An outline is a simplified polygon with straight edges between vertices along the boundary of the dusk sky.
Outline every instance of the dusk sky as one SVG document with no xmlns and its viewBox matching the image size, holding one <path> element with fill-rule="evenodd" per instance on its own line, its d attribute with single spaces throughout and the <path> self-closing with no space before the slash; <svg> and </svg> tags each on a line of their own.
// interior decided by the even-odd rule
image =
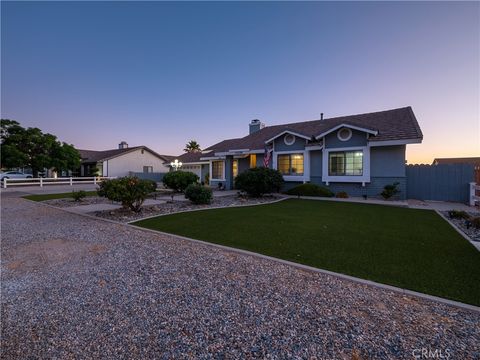
<svg viewBox="0 0 480 360">
<path fill-rule="evenodd" d="M 247 134 L 249 120 L 258 118 L 268 125 L 318 119 L 321 112 L 330 117 L 412 106 L 424 134 L 423 145 L 408 145 L 407 158 L 409 163 L 431 163 L 434 157 L 480 156 L 480 3 L 407 3 L 373 2 L 366 3 L 282 2 L 3 2 L 1 6 L 1 117 L 18 120 L 24 126 L 38 127 L 81 149 L 112 149 L 123 139 L 131 146 L 145 145 L 162 154 L 179 155 L 188 139 L 196 139 L 204 148 L 226 138 L 241 137 Z"/>
</svg>

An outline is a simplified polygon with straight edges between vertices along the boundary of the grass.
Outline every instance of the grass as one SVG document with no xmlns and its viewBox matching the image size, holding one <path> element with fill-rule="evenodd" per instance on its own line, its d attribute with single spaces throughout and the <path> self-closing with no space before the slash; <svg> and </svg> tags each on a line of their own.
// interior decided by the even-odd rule
<svg viewBox="0 0 480 360">
<path fill-rule="evenodd" d="M 23 196 L 23 198 L 28 199 L 34 201 L 43 201 L 55 199 L 67 198 L 71 198 L 72 196 L 72 192 L 68 192 L 68 193 L 45 194 Z M 97 196 L 97 191 L 88 191 L 86 192 L 87 196 Z"/>
<path fill-rule="evenodd" d="M 292 199 L 273 204 L 249 207 L 218 209 L 169 215 L 138 221 L 134 225 L 255 252 L 361 278 L 480 306 L 480 253 L 435 212 L 389 206 Z"/>
</svg>

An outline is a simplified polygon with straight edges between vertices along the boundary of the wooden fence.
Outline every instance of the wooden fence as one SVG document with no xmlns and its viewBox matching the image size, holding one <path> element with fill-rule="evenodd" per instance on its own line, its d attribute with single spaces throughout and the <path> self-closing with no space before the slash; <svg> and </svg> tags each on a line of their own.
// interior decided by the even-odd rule
<svg viewBox="0 0 480 360">
<path fill-rule="evenodd" d="M 407 198 L 414 199 L 427 200 L 450 201 L 466 203 L 470 203 L 470 183 L 475 181 L 476 171 L 474 165 L 470 164 L 452 164 L 446 165 L 409 165 L 406 167 L 407 185 Z"/>
</svg>

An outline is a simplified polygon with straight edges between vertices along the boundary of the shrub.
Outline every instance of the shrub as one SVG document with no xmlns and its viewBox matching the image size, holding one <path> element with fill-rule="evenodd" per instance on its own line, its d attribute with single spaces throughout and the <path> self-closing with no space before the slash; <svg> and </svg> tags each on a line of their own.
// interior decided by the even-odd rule
<svg viewBox="0 0 480 360">
<path fill-rule="evenodd" d="M 81 190 L 79 191 L 73 191 L 72 193 L 72 197 L 74 200 L 74 201 L 78 202 L 80 201 L 87 196 L 87 193 L 85 191 Z"/>
<path fill-rule="evenodd" d="M 191 184 L 186 188 L 185 193 L 185 198 L 189 199 L 192 203 L 197 204 L 210 204 L 212 200 L 212 191 L 210 188 L 203 186 L 199 184 Z"/>
<path fill-rule="evenodd" d="M 174 171 L 166 174 L 163 178 L 163 183 L 169 188 L 177 192 L 184 192 L 187 187 L 191 184 L 198 182 L 199 178 L 197 175 L 191 172 L 179 171 Z"/>
<path fill-rule="evenodd" d="M 477 229 L 480 229 L 480 216 L 478 217 L 472 217 L 470 221 L 471 221 L 472 226 Z"/>
<path fill-rule="evenodd" d="M 394 182 L 396 183 L 386 185 L 385 184 L 384 189 L 381 193 L 381 196 L 386 200 L 391 198 L 395 195 L 399 193 L 400 191 L 398 188 L 399 183 L 398 182 Z"/>
<path fill-rule="evenodd" d="M 283 178 L 281 174 L 278 170 L 262 167 L 258 167 L 249 169 L 235 177 L 235 184 L 236 188 L 245 192 L 250 196 L 255 197 L 259 197 L 266 193 L 279 192 L 283 182 Z"/>
<path fill-rule="evenodd" d="M 347 198 L 349 197 L 347 193 L 348 192 L 342 191 L 338 192 L 337 191 L 336 198 Z"/>
<path fill-rule="evenodd" d="M 470 217 L 468 213 L 464 211 L 454 210 L 449 210 L 448 213 L 449 217 L 453 219 L 469 219 Z"/>
<path fill-rule="evenodd" d="M 307 183 L 306 184 L 302 184 L 288 190 L 286 193 L 290 195 L 303 196 L 329 197 L 333 197 L 334 193 L 330 189 L 315 184 Z"/>
<path fill-rule="evenodd" d="M 150 180 L 142 180 L 136 177 L 123 177 L 117 179 L 105 180 L 99 185 L 98 195 L 109 199 L 110 200 L 120 202 L 122 206 L 135 212 L 141 211 L 141 207 L 147 196 L 152 192 L 156 190 L 156 183 Z"/>
</svg>

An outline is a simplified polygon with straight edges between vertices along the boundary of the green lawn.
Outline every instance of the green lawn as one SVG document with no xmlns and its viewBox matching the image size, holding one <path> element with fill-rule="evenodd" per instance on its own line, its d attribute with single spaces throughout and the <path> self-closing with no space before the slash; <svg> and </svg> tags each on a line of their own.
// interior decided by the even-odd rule
<svg viewBox="0 0 480 360">
<path fill-rule="evenodd" d="M 472 304 L 480 305 L 480 253 L 445 221 L 433 211 L 419 210 L 388 206 L 359 204 L 339 202 L 290 199 L 277 203 L 259 206 L 221 209 L 176 214 L 138 221 L 135 225 L 251 251 L 341 273 Z"/>
<path fill-rule="evenodd" d="M 72 192 L 67 192 L 69 193 L 46 194 L 32 195 L 23 196 L 23 198 L 28 199 L 34 201 L 43 201 L 55 199 L 66 198 L 71 198 L 72 196 Z M 97 196 L 97 191 L 86 191 L 88 197 L 89 196 Z"/>
</svg>

